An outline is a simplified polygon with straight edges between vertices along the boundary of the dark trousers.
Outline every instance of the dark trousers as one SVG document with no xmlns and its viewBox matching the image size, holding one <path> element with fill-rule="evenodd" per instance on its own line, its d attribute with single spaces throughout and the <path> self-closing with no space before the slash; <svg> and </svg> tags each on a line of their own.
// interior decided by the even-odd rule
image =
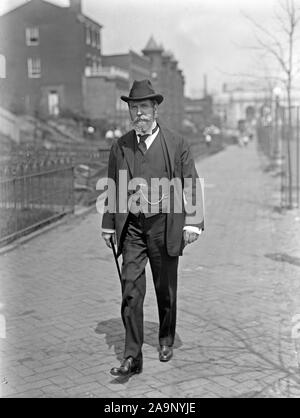
<svg viewBox="0 0 300 418">
<path fill-rule="evenodd" d="M 176 318 L 177 283 L 178 257 L 171 257 L 167 254 L 165 242 L 166 234 L 166 214 L 159 214 L 146 218 L 143 214 L 135 215 L 129 213 L 122 249 L 122 304 L 121 313 L 125 331 L 125 344 L 124 357 L 138 358 L 141 354 L 144 339 L 143 324 L 143 306 L 146 290 L 146 281 L 145 268 L 149 258 L 157 300 L 159 317 L 159 345 L 173 345 L 175 336 Z"/>
</svg>

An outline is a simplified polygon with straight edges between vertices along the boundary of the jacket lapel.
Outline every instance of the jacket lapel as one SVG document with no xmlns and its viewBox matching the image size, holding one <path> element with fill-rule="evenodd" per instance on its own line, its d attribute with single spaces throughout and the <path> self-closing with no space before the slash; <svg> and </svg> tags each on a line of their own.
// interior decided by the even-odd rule
<svg viewBox="0 0 300 418">
<path fill-rule="evenodd" d="M 129 171 L 131 178 L 133 177 L 134 169 L 134 148 L 135 150 L 134 144 L 135 140 L 136 140 L 134 131 L 131 131 L 125 136 L 120 144 L 124 153 L 125 160 L 126 160 Z"/>
<path fill-rule="evenodd" d="M 167 163 L 167 167 L 168 173 L 170 180 L 173 176 L 174 170 L 175 150 L 176 152 L 174 141 L 172 136 L 171 133 L 159 124 L 161 130 L 162 142 L 162 146 L 165 160 Z"/>
</svg>

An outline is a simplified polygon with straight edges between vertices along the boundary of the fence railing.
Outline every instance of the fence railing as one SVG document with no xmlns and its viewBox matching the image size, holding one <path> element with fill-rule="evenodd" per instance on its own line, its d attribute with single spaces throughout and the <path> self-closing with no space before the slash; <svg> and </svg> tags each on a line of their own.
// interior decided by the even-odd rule
<svg viewBox="0 0 300 418">
<path fill-rule="evenodd" d="M 74 164 L 80 164 L 89 162 L 94 161 L 102 162 L 103 163 L 108 161 L 109 149 L 86 150 L 82 149 L 62 149 L 47 151 L 43 149 L 39 150 L 35 148 L 29 149 L 14 152 L 7 155 L 7 162 L 9 165 L 13 165 L 31 163 L 35 163 L 36 161 L 51 160 L 55 161 L 59 159 L 66 159 L 64 160 L 72 159 Z M 5 159 L 6 158 L 2 157 L 3 162 L 5 165 Z"/>
<path fill-rule="evenodd" d="M 31 149 L 13 153 L 2 159 L 0 167 L 0 245 L 5 244 L 43 225 L 74 211 L 76 205 L 88 205 L 97 199 L 96 182 L 107 168 L 109 149 L 86 150 L 82 149 L 62 149 L 48 152 L 44 150 Z"/>
<path fill-rule="evenodd" d="M 24 163 L 13 166 L 0 167 L 0 244 L 6 243 L 44 224 L 74 211 L 74 189 L 73 184 L 74 172 L 74 167 L 71 159 L 67 159 L 62 158 L 54 161 L 49 159 L 28 164 Z"/>
<path fill-rule="evenodd" d="M 300 208 L 300 106 L 289 108 L 280 106 L 276 110 L 275 115 L 267 121 L 261 119 L 257 126 L 257 133 L 259 148 L 270 160 L 274 168 L 280 168 L 280 175 L 281 207 L 291 209 L 296 207 Z"/>
<path fill-rule="evenodd" d="M 297 106 L 290 109 L 286 108 L 282 108 L 282 141 L 280 142 L 282 159 L 282 205 L 289 208 L 300 207 L 300 201 L 299 197 L 300 187 L 300 174 L 299 170 L 300 156 L 300 149 L 299 145 L 300 139 L 300 108 Z"/>
</svg>

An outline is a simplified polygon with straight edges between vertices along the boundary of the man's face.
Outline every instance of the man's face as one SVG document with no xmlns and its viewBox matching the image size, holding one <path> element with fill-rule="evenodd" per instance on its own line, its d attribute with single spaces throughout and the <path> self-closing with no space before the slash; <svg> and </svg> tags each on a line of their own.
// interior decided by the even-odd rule
<svg viewBox="0 0 300 418">
<path fill-rule="evenodd" d="M 157 105 L 150 100 L 143 100 L 139 101 L 130 101 L 128 105 L 131 119 L 133 127 L 137 132 L 143 134 L 150 130 L 155 119 L 157 115 Z"/>
</svg>

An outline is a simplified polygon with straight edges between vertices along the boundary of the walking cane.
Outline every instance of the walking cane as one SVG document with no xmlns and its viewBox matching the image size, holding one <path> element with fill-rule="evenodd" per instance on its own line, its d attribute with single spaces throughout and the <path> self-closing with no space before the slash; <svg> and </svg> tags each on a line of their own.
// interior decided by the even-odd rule
<svg viewBox="0 0 300 418">
<path fill-rule="evenodd" d="M 121 285 L 122 286 L 121 272 L 120 270 L 119 263 L 118 263 L 116 251 L 112 236 L 110 237 L 110 241 L 114 257 L 117 268 L 118 273 Z"/>
</svg>

